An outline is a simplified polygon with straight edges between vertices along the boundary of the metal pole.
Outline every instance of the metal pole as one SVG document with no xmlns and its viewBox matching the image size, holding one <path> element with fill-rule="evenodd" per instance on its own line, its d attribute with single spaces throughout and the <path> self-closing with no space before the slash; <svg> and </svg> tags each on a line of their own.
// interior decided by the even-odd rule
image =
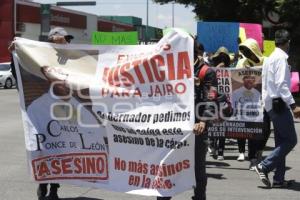
<svg viewBox="0 0 300 200">
<path fill-rule="evenodd" d="M 17 8 L 16 10 L 17 5 L 17 1 L 16 3 L 17 0 L 14 0 L 14 9 L 13 7 L 14 14 L 14 20 L 13 24 L 14 28 L 14 38 L 15 36 L 16 32 L 17 20 L 17 16 L 16 18 L 17 13 L 16 15 Z"/>
<path fill-rule="evenodd" d="M 172 26 L 174 29 L 174 6 L 175 2 L 173 2 L 172 5 Z"/>
<path fill-rule="evenodd" d="M 42 41 L 47 41 L 48 37 L 48 33 L 50 30 L 51 12 L 51 4 L 40 4 L 40 13 L 41 23 L 39 40 Z"/>
<path fill-rule="evenodd" d="M 147 0 L 146 11 L 146 24 L 145 39 L 146 44 L 148 41 L 148 24 L 149 26 L 148 22 L 148 18 L 149 12 L 148 13 L 149 9 L 149 5 L 148 7 L 149 3 L 148 5 L 149 1 Z"/>
<path fill-rule="evenodd" d="M 56 2 L 56 6 L 94 6 L 96 5 L 96 1 L 76 1 L 72 2 Z"/>
</svg>

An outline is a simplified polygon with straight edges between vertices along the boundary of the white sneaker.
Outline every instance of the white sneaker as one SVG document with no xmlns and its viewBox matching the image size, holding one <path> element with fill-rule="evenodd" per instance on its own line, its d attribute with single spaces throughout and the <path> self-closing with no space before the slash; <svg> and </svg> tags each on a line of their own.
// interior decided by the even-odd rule
<svg viewBox="0 0 300 200">
<path fill-rule="evenodd" d="M 220 155 L 217 157 L 217 160 L 222 161 L 224 160 L 224 156 Z"/>
<path fill-rule="evenodd" d="M 237 161 L 244 161 L 245 159 L 245 154 L 244 153 L 240 153 L 237 159 Z"/>
<path fill-rule="evenodd" d="M 212 148 L 213 147 L 208 147 L 208 151 L 210 156 L 215 156 L 216 154 L 216 149 Z"/>
<path fill-rule="evenodd" d="M 271 183 L 268 177 L 268 174 L 267 173 L 263 171 L 262 166 L 263 165 L 259 164 L 255 166 L 255 169 L 256 173 L 260 176 L 259 177 L 264 184 L 269 188 L 271 187 Z"/>
</svg>

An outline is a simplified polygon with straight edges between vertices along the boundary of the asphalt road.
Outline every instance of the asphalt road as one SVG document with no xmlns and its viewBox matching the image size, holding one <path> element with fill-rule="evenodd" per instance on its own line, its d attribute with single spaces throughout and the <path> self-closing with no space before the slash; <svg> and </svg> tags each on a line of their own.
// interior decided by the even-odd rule
<svg viewBox="0 0 300 200">
<path fill-rule="evenodd" d="M 295 179 L 296 183 L 290 189 L 265 189 L 255 173 L 248 170 L 249 161 L 241 162 L 235 161 L 238 154 L 237 145 L 232 139 L 227 144 L 225 152 L 225 161 L 221 162 L 208 157 L 207 168 L 208 178 L 207 197 L 208 200 L 300 200 L 300 145 L 297 145 L 287 158 L 287 164 L 288 170 L 286 176 L 287 179 Z M 37 184 L 32 181 L 29 176 L 26 160 L 23 126 L 21 119 L 21 114 L 19 106 L 19 100 L 16 89 L 12 89 L 8 90 L 0 89 L 0 186 L 0 200 L 32 200 L 37 199 L 36 194 Z M 80 187 L 69 185 L 62 185 L 59 191 L 59 195 L 62 200 L 139 200 L 146 200 L 157 199 L 154 197 L 146 197 L 113 192 L 105 190 Z M 173 197 L 174 200 L 190 199 L 192 195 L 192 190 Z M 274 145 L 273 135 L 271 135 L 265 155 L 267 155 Z M 296 128 L 300 134 L 300 124 L 296 123 Z"/>
</svg>

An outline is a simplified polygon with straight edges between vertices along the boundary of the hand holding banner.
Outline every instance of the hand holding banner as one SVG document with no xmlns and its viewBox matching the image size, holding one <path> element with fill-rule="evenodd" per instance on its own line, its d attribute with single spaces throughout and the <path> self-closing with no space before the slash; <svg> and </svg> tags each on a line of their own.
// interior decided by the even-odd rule
<svg viewBox="0 0 300 200">
<path fill-rule="evenodd" d="M 186 33 L 174 30 L 155 45 L 132 45 L 114 46 L 70 45 L 66 46 L 39 42 L 25 39 L 17 39 L 16 44 L 18 57 L 16 58 L 21 106 L 22 108 L 29 167 L 33 179 L 38 182 L 47 181 L 68 183 L 84 186 L 104 188 L 116 191 L 149 196 L 171 196 L 192 188 L 195 183 L 194 166 L 194 136 L 192 132 L 194 121 L 194 104 L 192 96 L 194 96 L 193 67 L 193 39 Z M 95 36 L 101 42 L 116 42 L 112 37 L 102 38 L 103 34 L 100 39 Z M 118 44 L 124 40 L 117 40 Z"/>
</svg>

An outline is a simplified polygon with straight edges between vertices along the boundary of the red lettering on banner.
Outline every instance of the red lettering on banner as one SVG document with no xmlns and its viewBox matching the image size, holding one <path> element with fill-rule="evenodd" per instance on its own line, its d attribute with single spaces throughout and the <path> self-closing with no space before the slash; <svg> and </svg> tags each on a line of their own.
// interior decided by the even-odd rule
<svg viewBox="0 0 300 200">
<path fill-rule="evenodd" d="M 134 83 L 134 79 L 128 71 L 129 67 L 130 69 L 130 65 L 131 64 L 127 63 L 123 65 L 120 70 L 121 78 L 121 82 L 125 85 L 123 86 L 129 87 Z"/>
<path fill-rule="evenodd" d="M 175 72 L 174 63 L 174 59 L 173 54 L 167 54 L 168 71 L 169 80 L 175 80 Z"/>
<path fill-rule="evenodd" d="M 49 156 L 36 159 L 32 160 L 32 164 L 35 180 L 40 181 L 48 180 L 65 179 L 75 179 L 80 180 L 78 179 L 92 180 L 90 181 L 97 180 L 108 180 L 108 168 L 107 157 L 106 153 L 76 153 L 72 154 L 65 154 Z"/>
<path fill-rule="evenodd" d="M 154 74 L 155 77 L 157 81 L 162 82 L 165 80 L 165 72 L 162 70 L 157 70 L 161 67 L 164 67 L 165 63 L 164 64 L 164 59 L 161 55 L 157 55 L 153 57 L 150 60 Z"/>
<path fill-rule="evenodd" d="M 184 170 L 185 169 L 189 169 L 190 167 L 190 161 L 188 160 L 184 160 L 180 162 L 178 162 L 174 164 L 152 165 L 150 167 L 150 174 L 153 175 L 160 177 L 164 177 L 171 176 Z"/>
<path fill-rule="evenodd" d="M 179 52 L 178 55 L 178 72 L 177 79 L 179 80 L 184 79 L 185 74 L 187 79 L 191 77 L 191 68 L 189 59 L 188 52 Z"/>
<path fill-rule="evenodd" d="M 226 70 L 216 70 L 216 77 L 218 78 L 229 77 L 229 72 Z"/>
<path fill-rule="evenodd" d="M 109 84 L 107 85 L 121 87 L 119 86 L 129 87 L 135 84 L 142 84 L 156 82 L 161 82 L 173 80 L 182 80 L 187 78 L 191 78 L 191 65 L 188 52 L 186 51 L 176 53 L 177 59 L 174 58 L 175 55 L 172 53 L 167 54 L 166 57 L 159 54 L 155 55 L 148 59 L 139 60 L 139 59 L 131 61 L 126 63 L 121 66 L 119 65 L 115 67 L 110 68 L 108 67 L 104 68 L 103 77 L 103 81 Z M 125 55 L 119 55 L 118 59 L 122 60 Z M 177 63 L 174 61 L 177 60 Z"/>
<path fill-rule="evenodd" d="M 140 63 L 141 65 L 141 60 L 137 60 L 132 62 L 133 68 L 140 83 L 143 83 L 141 84 L 145 83 L 145 81 L 141 72 L 139 68 Z"/>
</svg>

